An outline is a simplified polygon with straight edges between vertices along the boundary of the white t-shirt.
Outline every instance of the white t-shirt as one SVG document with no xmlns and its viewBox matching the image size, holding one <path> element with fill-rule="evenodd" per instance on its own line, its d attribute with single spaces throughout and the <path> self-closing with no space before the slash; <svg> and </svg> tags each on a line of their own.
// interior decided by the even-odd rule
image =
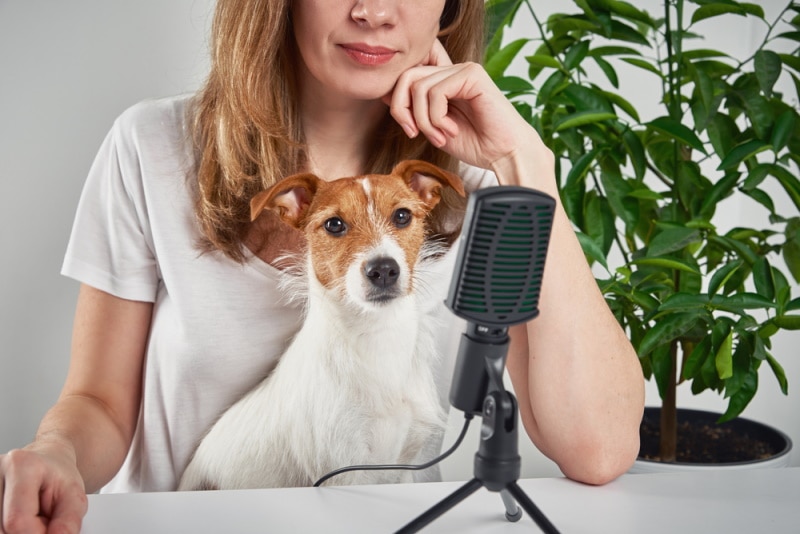
<svg viewBox="0 0 800 534">
<path fill-rule="evenodd" d="M 173 491 L 200 438 L 221 413 L 267 375 L 301 322 L 301 305 L 287 302 L 278 290 L 280 272 L 251 254 L 246 264 L 238 264 L 218 252 L 201 253 L 196 246 L 201 235 L 193 212 L 196 184 L 196 162 L 185 113 L 191 94 L 139 103 L 120 115 L 103 143 L 92 167 L 82 194 L 61 274 L 122 298 L 154 303 L 150 336 L 146 351 L 142 404 L 132 445 L 124 464 L 103 492 Z M 463 324 L 441 305 L 433 313 L 448 326 L 441 337 L 443 355 L 437 375 L 442 402 L 445 408 L 457 344 Z M 468 191 L 497 184 L 493 173 L 464 165 L 462 176 Z M 439 453 L 442 435 L 432 437 L 426 460 Z M 436 470 L 417 479 L 437 477 Z"/>
</svg>

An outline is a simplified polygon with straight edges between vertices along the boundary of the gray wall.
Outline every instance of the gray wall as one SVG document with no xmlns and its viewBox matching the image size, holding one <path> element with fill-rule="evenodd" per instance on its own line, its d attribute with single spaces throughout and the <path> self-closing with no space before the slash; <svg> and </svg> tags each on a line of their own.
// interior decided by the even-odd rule
<svg viewBox="0 0 800 534">
<path fill-rule="evenodd" d="M 77 284 L 58 275 L 82 183 L 94 155 L 115 116 L 138 100 L 194 90 L 202 81 L 207 65 L 206 36 L 213 0 L 141 0 L 134 2 L 90 0 L 53 1 L 39 0 L 0 0 L 0 178 L 3 208 L 0 217 L 0 452 L 23 445 L 32 438 L 40 417 L 56 399 L 68 365 L 70 336 Z M 800 444 L 800 423 L 794 395 L 786 399 L 765 369 L 759 394 L 745 414 L 782 428 Z M 792 390 L 800 386 L 800 360 L 797 356 L 798 335 L 794 333 L 779 337 L 774 350 L 786 368 Z M 470 477 L 478 424 L 473 424 L 473 433 L 453 458 L 442 465 L 445 478 L 460 479 Z M 522 443 L 524 476 L 557 475 L 555 467 L 527 443 Z M 712 394 L 694 398 L 688 391 L 681 391 L 681 403 L 688 406 L 723 410 L 724 402 Z M 741 29 L 719 29 L 730 37 L 732 47 L 749 46 L 759 29 L 746 24 Z M 731 206 L 731 218 L 749 217 L 749 206 Z M 460 426 L 461 414 L 453 413 L 450 441 Z M 654 13 L 661 2 L 650 0 L 638 3 Z M 658 402 L 654 386 L 648 385 L 648 403 Z M 783 1 L 770 0 L 761 3 L 774 11 Z M 549 9 L 553 3 L 535 0 L 536 9 Z M 800 454 L 794 454 L 794 465 L 800 465 Z"/>
<path fill-rule="evenodd" d="M 132 2 L 113 0 L 0 0 L 0 178 L 3 208 L 0 212 L 0 413 L 0 450 L 21 446 L 32 438 L 40 418 L 57 397 L 67 369 L 77 283 L 58 275 L 81 188 L 94 155 L 117 114 L 141 99 L 194 90 L 202 81 L 207 67 L 206 36 L 213 0 L 139 0 Z"/>
</svg>

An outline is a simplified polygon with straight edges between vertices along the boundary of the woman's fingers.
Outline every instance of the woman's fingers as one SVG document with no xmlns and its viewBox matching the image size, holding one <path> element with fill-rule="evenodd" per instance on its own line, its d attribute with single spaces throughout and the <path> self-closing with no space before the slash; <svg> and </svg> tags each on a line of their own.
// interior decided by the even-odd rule
<svg viewBox="0 0 800 534">
<path fill-rule="evenodd" d="M 37 533 L 78 534 L 84 516 L 88 507 L 88 500 L 80 480 L 73 477 L 74 473 L 67 472 L 58 468 L 58 462 L 51 462 L 45 457 L 27 450 L 15 450 L 0 458 L 0 534 Z"/>
<path fill-rule="evenodd" d="M 398 81 L 391 101 L 391 114 L 395 119 L 407 132 L 411 131 L 415 134 L 422 131 L 436 146 L 442 146 L 450 138 L 457 136 L 460 131 L 459 122 L 464 122 L 465 116 L 459 112 L 458 103 L 468 103 L 482 93 L 477 88 L 474 64 L 467 63 L 442 67 L 418 67 L 405 72 Z"/>
<path fill-rule="evenodd" d="M 83 519 L 88 509 L 88 499 L 80 487 L 73 491 L 66 491 L 55 501 L 55 505 L 51 513 L 47 533 L 70 534 L 79 534 Z"/>
<path fill-rule="evenodd" d="M 39 497 L 42 486 L 42 468 L 29 452 L 15 449 L 4 456 L 2 464 L 3 485 L 2 492 L 2 527 L 1 531 L 5 534 L 28 533 L 45 533 L 45 528 L 44 520 L 40 517 L 40 502 Z"/>
</svg>

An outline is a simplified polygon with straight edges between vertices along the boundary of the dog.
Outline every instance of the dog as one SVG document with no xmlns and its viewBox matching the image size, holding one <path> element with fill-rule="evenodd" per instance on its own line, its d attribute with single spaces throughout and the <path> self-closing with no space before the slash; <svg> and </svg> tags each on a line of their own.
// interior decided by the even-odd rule
<svg viewBox="0 0 800 534">
<path fill-rule="evenodd" d="M 447 420 L 434 382 L 433 365 L 437 359 L 434 341 L 437 333 L 420 311 L 416 274 L 430 258 L 432 249 L 426 239 L 427 217 L 440 200 L 443 188 L 450 187 L 465 197 L 461 178 L 427 162 L 410 160 L 399 163 L 389 175 L 364 175 L 327 182 L 308 172 L 287 177 L 251 200 L 251 217 L 254 221 L 263 210 L 273 210 L 286 223 L 304 232 L 307 245 L 305 256 L 307 299 L 303 325 L 279 360 L 273 372 L 223 414 L 202 439 L 180 481 L 178 490 L 196 490 L 310 486 L 329 471 L 351 465 L 408 463 L 414 461 L 433 432 L 442 431 Z M 411 481 L 410 471 L 354 471 L 332 478 L 334 484 L 367 484 Z"/>
</svg>

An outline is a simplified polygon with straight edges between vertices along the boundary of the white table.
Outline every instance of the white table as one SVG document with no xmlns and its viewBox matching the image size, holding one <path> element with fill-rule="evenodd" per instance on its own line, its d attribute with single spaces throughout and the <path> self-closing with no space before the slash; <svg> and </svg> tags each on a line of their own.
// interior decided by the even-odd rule
<svg viewBox="0 0 800 534">
<path fill-rule="evenodd" d="M 519 484 L 561 533 L 642 533 L 655 534 L 726 533 L 800 533 L 800 468 L 627 475 L 603 487 L 591 487 L 560 478 L 520 480 Z M 394 532 L 462 484 L 454 482 L 443 483 L 205 492 L 91 495 L 82 533 L 87 534 L 158 534 L 162 533 L 225 534 L 300 532 L 353 533 Z M 432 533 L 506 533 L 539 532 L 536 526 L 527 515 L 517 524 L 504 520 L 504 508 L 499 495 L 482 488 L 423 530 Z"/>
</svg>

